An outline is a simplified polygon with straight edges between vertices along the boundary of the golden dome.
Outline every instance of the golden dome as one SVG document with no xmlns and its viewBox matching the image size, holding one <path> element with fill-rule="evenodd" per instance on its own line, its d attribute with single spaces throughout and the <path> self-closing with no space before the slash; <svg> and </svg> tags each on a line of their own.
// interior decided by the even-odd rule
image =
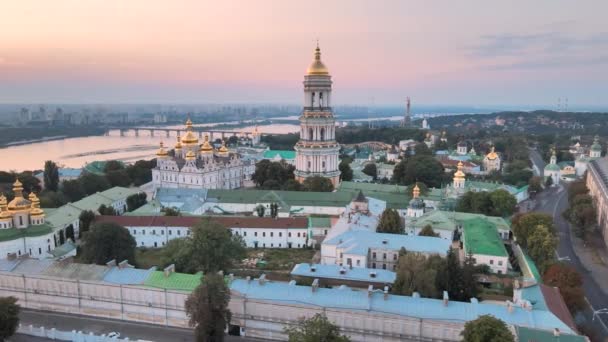
<svg viewBox="0 0 608 342">
<path fill-rule="evenodd" d="M 187 152 L 186 156 L 186 160 L 191 161 L 191 160 L 195 160 L 196 158 L 196 154 L 192 151 L 191 150 Z"/>
<path fill-rule="evenodd" d="M 0 196 L 0 219 L 4 219 L 9 218 L 12 216 L 7 207 L 7 199 L 2 193 Z"/>
<path fill-rule="evenodd" d="M 31 208 L 30 215 L 33 216 L 42 216 L 44 215 L 44 211 L 40 208 L 40 201 L 36 195 L 32 192 L 31 192 L 29 196 L 29 200 L 31 201 Z"/>
<path fill-rule="evenodd" d="M 222 145 L 221 146 L 218 150 L 219 153 L 222 154 L 228 154 L 229 151 L 225 144 L 225 141 L 222 141 Z"/>
<path fill-rule="evenodd" d="M 420 194 L 420 188 L 419 188 L 417 183 L 416 183 L 414 188 L 413 189 L 413 196 L 414 198 L 418 198 Z"/>
<path fill-rule="evenodd" d="M 315 50 L 314 59 L 313 61 L 307 69 L 306 74 L 309 75 L 329 75 L 329 72 L 327 68 L 323 63 L 321 60 L 321 53 L 318 44 Z"/>
<path fill-rule="evenodd" d="M 486 156 L 486 158 L 490 160 L 494 160 L 498 158 L 498 154 L 495 151 L 495 149 L 493 145 L 491 148 L 490 154 L 489 152 Z"/>
<path fill-rule="evenodd" d="M 208 135 L 205 135 L 204 139 L 204 143 L 202 144 L 200 149 L 201 153 L 212 153 L 213 151 L 213 146 L 209 143 L 209 139 Z"/>
<path fill-rule="evenodd" d="M 22 183 L 17 179 L 13 185 L 13 191 L 15 196 L 13 200 L 8 203 L 8 210 L 12 211 L 23 210 L 28 209 L 31 205 L 30 201 L 24 198 L 22 192 L 23 190 Z"/>
<path fill-rule="evenodd" d="M 177 138 L 177 142 L 175 146 L 176 151 L 177 150 L 181 150 L 182 146 L 181 141 L 181 139 L 178 133 Z"/>
<path fill-rule="evenodd" d="M 181 142 L 184 144 L 188 144 L 189 145 L 194 144 L 198 144 L 198 138 L 194 132 L 192 130 L 192 122 L 189 117 L 186 123 L 186 134 L 181 138 Z"/>
<path fill-rule="evenodd" d="M 462 171 L 463 167 L 462 161 L 459 161 L 458 166 L 457 164 L 458 170 L 455 172 L 454 177 L 455 178 L 461 179 L 464 178 L 466 176 L 464 172 Z"/>
<path fill-rule="evenodd" d="M 168 152 L 165 150 L 163 142 L 161 141 L 159 145 L 159 149 L 156 154 L 156 156 L 160 157 L 164 157 L 168 155 Z"/>
</svg>

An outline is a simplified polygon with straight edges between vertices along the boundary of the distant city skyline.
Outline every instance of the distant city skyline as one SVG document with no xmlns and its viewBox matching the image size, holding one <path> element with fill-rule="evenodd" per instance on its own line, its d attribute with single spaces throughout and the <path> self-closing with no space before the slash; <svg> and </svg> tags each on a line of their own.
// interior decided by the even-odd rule
<svg viewBox="0 0 608 342">
<path fill-rule="evenodd" d="M 407 96 L 412 97 L 412 105 L 516 106 L 556 109 L 558 98 L 568 98 L 569 108 L 608 106 L 608 25 L 605 21 L 608 3 L 600 0 L 581 2 L 542 0 L 531 2 L 521 0 L 490 4 L 481 0 L 453 2 L 367 1 L 312 1 L 304 2 L 272 0 L 249 2 L 230 1 L 214 2 L 185 0 L 178 3 L 171 1 L 85 1 L 58 0 L 51 2 L 23 0 L 5 3 L 0 18 L 0 103 L 174 103 L 178 104 L 215 103 L 300 104 L 302 78 L 311 58 L 318 37 L 324 60 L 334 79 L 334 104 L 339 105 L 404 105 Z"/>
</svg>

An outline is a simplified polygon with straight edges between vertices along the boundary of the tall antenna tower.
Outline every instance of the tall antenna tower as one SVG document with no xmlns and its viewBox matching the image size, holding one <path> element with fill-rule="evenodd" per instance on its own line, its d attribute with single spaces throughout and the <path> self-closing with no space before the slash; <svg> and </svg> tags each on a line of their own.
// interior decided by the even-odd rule
<svg viewBox="0 0 608 342">
<path fill-rule="evenodd" d="M 568 110 L 568 99 L 566 96 L 564 106 L 564 112 L 567 112 Z"/>
<path fill-rule="evenodd" d="M 557 111 L 560 112 L 561 112 L 561 99 L 562 98 L 558 97 L 557 102 Z"/>
</svg>

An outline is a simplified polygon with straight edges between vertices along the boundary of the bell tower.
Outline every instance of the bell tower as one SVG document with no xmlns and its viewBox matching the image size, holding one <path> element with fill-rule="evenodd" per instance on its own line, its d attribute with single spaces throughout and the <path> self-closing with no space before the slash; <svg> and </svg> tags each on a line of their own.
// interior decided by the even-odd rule
<svg viewBox="0 0 608 342">
<path fill-rule="evenodd" d="M 295 146 L 296 156 L 296 168 L 295 175 L 297 181 L 302 182 L 308 177 L 320 176 L 330 179 L 335 188 L 338 184 L 340 175 L 339 166 L 339 145 L 335 139 L 335 121 L 331 105 L 332 80 L 328 70 L 321 60 L 321 52 L 317 43 L 313 61 L 307 70 L 304 80 L 304 102 L 303 111 L 300 117 L 300 139 Z"/>
</svg>

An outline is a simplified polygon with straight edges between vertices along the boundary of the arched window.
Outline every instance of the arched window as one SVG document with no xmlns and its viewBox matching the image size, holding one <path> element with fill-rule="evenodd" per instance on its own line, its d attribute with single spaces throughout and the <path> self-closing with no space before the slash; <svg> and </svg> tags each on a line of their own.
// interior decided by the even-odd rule
<svg viewBox="0 0 608 342">
<path fill-rule="evenodd" d="M 326 140 L 324 138 L 325 134 L 325 130 L 326 129 L 322 128 L 320 130 L 320 140 L 322 141 Z"/>
<path fill-rule="evenodd" d="M 311 128 L 309 128 L 309 139 L 307 140 L 314 140 L 313 137 L 313 129 Z"/>
</svg>

